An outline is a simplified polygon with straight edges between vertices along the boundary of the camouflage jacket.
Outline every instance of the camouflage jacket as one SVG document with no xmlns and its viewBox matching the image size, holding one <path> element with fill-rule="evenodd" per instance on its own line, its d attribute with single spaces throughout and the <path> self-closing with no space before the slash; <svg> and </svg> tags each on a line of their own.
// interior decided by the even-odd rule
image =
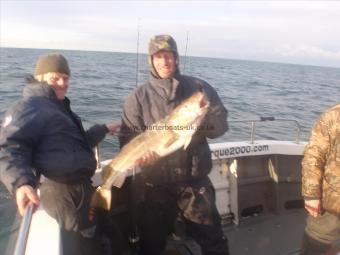
<svg viewBox="0 0 340 255">
<path fill-rule="evenodd" d="M 315 124 L 312 130 L 310 140 L 304 151 L 304 157 L 302 163 L 302 193 L 305 198 L 316 199 L 321 199 L 323 208 L 327 211 L 335 214 L 340 215 L 340 105 L 339 103 L 322 114 L 320 118 Z"/>
</svg>

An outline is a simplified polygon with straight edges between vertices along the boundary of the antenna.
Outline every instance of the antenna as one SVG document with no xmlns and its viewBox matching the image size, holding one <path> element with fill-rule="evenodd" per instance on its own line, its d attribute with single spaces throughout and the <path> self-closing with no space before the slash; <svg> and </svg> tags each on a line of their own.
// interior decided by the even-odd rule
<svg viewBox="0 0 340 255">
<path fill-rule="evenodd" d="M 186 43 L 185 54 L 184 58 L 183 73 L 184 73 L 186 65 L 187 52 L 188 40 L 189 35 L 189 31 L 187 31 L 187 36 Z"/>
<path fill-rule="evenodd" d="M 139 70 L 139 43 L 140 27 L 140 18 L 138 18 L 137 29 L 137 42 L 136 59 L 136 87 L 138 86 Z"/>
</svg>

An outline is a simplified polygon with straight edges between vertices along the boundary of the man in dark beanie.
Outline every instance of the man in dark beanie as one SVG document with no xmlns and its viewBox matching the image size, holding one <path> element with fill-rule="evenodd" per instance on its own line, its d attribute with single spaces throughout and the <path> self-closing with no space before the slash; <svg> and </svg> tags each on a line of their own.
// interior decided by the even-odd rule
<svg viewBox="0 0 340 255">
<path fill-rule="evenodd" d="M 69 84 L 70 70 L 67 60 L 60 54 L 42 55 L 37 62 L 34 77 L 29 77 L 21 99 L 10 108 L 5 115 L 0 134 L 0 175 L 1 179 L 8 189 L 15 197 L 19 212 L 22 216 L 29 202 L 37 205 L 42 204 L 47 213 L 56 219 L 61 227 L 63 254 L 100 254 L 99 245 L 95 238 L 96 228 L 96 222 L 88 220 L 89 204 L 93 190 L 91 183 L 91 178 L 96 168 L 96 160 L 92 149 L 103 139 L 108 132 L 114 133 L 119 125 L 115 124 L 95 125 L 85 132 L 79 117 L 70 109 L 70 101 L 66 96 Z M 40 188 L 40 198 L 37 194 L 36 188 Z"/>
<path fill-rule="evenodd" d="M 140 206 L 138 224 L 141 243 L 141 252 L 145 255 L 160 255 L 165 248 L 166 239 L 173 229 L 177 216 L 180 215 L 185 225 L 186 233 L 190 236 L 200 245 L 204 255 L 229 255 L 227 240 L 222 233 L 221 220 L 215 204 L 214 188 L 208 177 L 212 167 L 211 153 L 206 138 L 215 138 L 227 132 L 227 112 L 215 90 L 207 83 L 200 79 L 180 74 L 179 65 L 179 56 L 175 40 L 170 35 L 158 35 L 151 38 L 149 45 L 149 54 L 150 76 L 147 82 L 130 93 L 126 99 L 123 110 L 120 142 L 122 146 L 147 127 L 166 116 L 178 105 L 197 91 L 203 91 L 210 102 L 210 109 L 203 122 L 202 127 L 196 133 L 187 149 L 179 150 L 168 156 L 154 161 L 157 156 L 154 152 L 148 152 L 140 162 L 142 166 L 142 176 L 144 184 L 144 200 Z"/>
<path fill-rule="evenodd" d="M 40 56 L 36 64 L 35 72 L 35 76 L 38 75 L 45 74 L 50 72 L 66 74 L 66 75 L 70 76 L 70 71 L 68 63 L 64 56 L 60 54 L 47 54 L 49 55 L 44 55 Z"/>
</svg>

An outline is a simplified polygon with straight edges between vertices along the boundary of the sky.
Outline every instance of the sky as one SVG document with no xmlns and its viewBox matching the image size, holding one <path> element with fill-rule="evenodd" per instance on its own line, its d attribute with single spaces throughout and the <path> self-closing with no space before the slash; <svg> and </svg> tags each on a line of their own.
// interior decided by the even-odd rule
<svg viewBox="0 0 340 255">
<path fill-rule="evenodd" d="M 146 53 L 148 42 L 151 36 L 158 34 L 171 34 L 176 40 L 181 55 L 196 56 L 248 60 L 340 67 L 340 1 L 186 1 L 58 1 L 0 0 L 0 47 L 67 49 L 82 50 L 124 52 L 136 52 L 139 43 L 139 52 Z"/>
</svg>

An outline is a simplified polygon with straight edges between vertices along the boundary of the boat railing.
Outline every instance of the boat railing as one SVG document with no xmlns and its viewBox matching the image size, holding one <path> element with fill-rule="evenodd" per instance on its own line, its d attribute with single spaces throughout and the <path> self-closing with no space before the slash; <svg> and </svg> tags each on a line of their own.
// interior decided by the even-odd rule
<svg viewBox="0 0 340 255">
<path fill-rule="evenodd" d="M 33 203 L 29 203 L 27 206 L 22 219 L 19 231 L 18 236 L 15 247 L 14 254 L 15 255 L 24 255 L 26 251 L 27 238 L 28 238 L 29 231 L 32 219 L 33 211 L 34 211 L 34 207 Z"/>
<path fill-rule="evenodd" d="M 291 122 L 295 124 L 296 128 L 296 134 L 295 141 L 298 145 L 300 142 L 301 130 L 301 126 L 297 120 L 291 119 L 283 119 L 272 117 L 260 117 L 260 119 L 239 120 L 232 120 L 227 122 L 234 123 L 250 123 L 251 127 L 250 138 L 250 143 L 253 144 L 255 139 L 255 133 L 256 123 L 261 122 L 270 121 L 274 121 Z"/>
<path fill-rule="evenodd" d="M 250 136 L 250 144 L 254 144 L 255 139 L 256 127 L 256 123 L 270 121 L 290 122 L 294 123 L 296 128 L 295 143 L 298 144 L 300 143 L 301 130 L 301 126 L 297 120 L 293 119 L 286 119 L 271 117 L 260 117 L 260 119 L 237 120 L 228 120 L 228 123 L 250 123 L 251 127 Z M 95 156 L 97 161 L 97 169 L 101 168 L 101 155 L 99 147 L 99 145 L 97 145 L 94 149 Z M 115 146 L 116 144 L 111 141 L 105 139 L 105 142 Z"/>
<path fill-rule="evenodd" d="M 95 157 L 97 162 L 97 169 L 101 168 L 101 156 L 99 146 L 99 144 L 95 146 L 93 150 L 94 150 Z"/>
</svg>

